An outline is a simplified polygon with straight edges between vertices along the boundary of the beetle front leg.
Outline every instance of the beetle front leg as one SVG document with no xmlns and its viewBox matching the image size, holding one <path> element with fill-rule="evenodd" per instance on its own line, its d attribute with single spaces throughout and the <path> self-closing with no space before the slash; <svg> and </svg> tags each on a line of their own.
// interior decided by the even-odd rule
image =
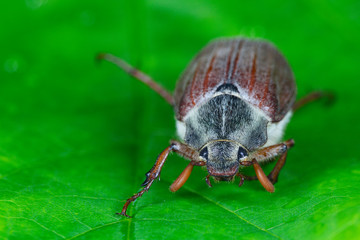
<svg viewBox="0 0 360 240">
<path fill-rule="evenodd" d="M 130 203 L 134 201 L 138 198 L 142 196 L 146 191 L 148 191 L 155 179 L 159 177 L 162 168 L 170 152 L 172 151 L 177 147 L 173 144 L 172 144 L 164 150 L 158 157 L 155 164 L 154 165 L 151 169 L 146 175 L 146 179 L 142 185 L 144 188 L 140 191 L 128 199 L 124 205 L 122 210 L 121 213 L 117 213 L 117 214 L 129 217 L 126 213 L 128 207 Z"/>
<path fill-rule="evenodd" d="M 279 144 L 274 145 L 260 149 L 252 153 L 251 154 L 249 157 L 250 159 L 254 158 L 259 162 L 261 162 L 272 159 L 284 153 L 293 146 L 294 146 L 294 141 L 295 140 L 292 139 L 288 140 Z"/>
<path fill-rule="evenodd" d="M 290 139 L 282 143 L 270 146 L 259 150 L 251 154 L 249 157 L 252 161 L 241 162 L 242 165 L 247 166 L 253 165 L 257 176 L 244 176 L 240 174 L 242 177 L 241 182 L 242 184 L 243 179 L 248 180 L 254 180 L 258 179 L 267 191 L 272 192 L 274 191 L 273 186 L 269 182 L 269 181 L 273 184 L 277 183 L 278 176 L 280 172 L 286 161 L 287 152 L 289 148 L 291 148 L 294 144 L 294 140 Z M 276 164 L 274 168 L 268 176 L 265 175 L 258 162 L 265 161 L 273 158 L 280 155 L 280 157 Z"/>
<path fill-rule="evenodd" d="M 193 169 L 193 166 L 204 166 L 205 162 L 199 160 L 199 154 L 198 152 L 187 145 L 179 142 L 177 141 L 172 141 L 171 143 L 175 146 L 174 151 L 185 158 L 191 160 L 189 164 L 188 165 L 179 176 L 172 184 L 169 189 L 171 190 L 169 191 L 175 192 L 181 188 L 185 183 L 188 179 Z"/>
<path fill-rule="evenodd" d="M 181 188 L 185 183 L 188 179 L 192 171 L 194 166 L 204 166 L 205 164 L 205 162 L 203 162 L 191 161 L 188 165 L 179 176 L 172 184 L 169 189 L 171 190 L 169 191 L 175 192 Z"/>
<path fill-rule="evenodd" d="M 272 193 L 276 190 L 275 189 L 272 183 L 265 174 L 260 166 L 256 160 L 257 159 L 253 159 L 252 161 L 255 172 L 258 179 L 262 185 L 268 192 Z"/>
</svg>

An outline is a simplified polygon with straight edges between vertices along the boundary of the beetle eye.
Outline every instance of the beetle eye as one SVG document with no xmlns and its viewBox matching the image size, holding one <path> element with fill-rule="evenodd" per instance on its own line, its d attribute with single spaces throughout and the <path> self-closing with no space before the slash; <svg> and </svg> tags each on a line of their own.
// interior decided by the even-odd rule
<svg viewBox="0 0 360 240">
<path fill-rule="evenodd" d="M 238 154 L 238 160 L 240 160 L 248 156 L 248 154 L 247 150 L 241 147 L 239 147 Z"/>
<path fill-rule="evenodd" d="M 200 156 L 201 157 L 207 160 L 208 160 L 208 148 L 206 147 L 202 149 L 199 154 Z"/>
</svg>

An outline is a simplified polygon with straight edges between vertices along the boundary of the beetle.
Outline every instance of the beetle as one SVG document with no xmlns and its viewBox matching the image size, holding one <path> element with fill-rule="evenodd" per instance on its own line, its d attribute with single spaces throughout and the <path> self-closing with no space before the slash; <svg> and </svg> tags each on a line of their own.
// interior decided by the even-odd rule
<svg viewBox="0 0 360 240">
<path fill-rule="evenodd" d="M 324 96 L 324 92 L 313 92 L 295 103 L 296 93 L 296 86 L 292 70 L 283 55 L 270 43 L 266 41 L 242 38 L 216 39 L 202 49 L 189 64 L 180 78 L 172 95 L 146 74 L 133 67 L 123 60 L 110 54 L 99 54 L 97 59 L 103 59 L 113 63 L 154 90 L 174 108 L 176 119 L 177 134 L 181 141 L 172 140 L 169 146 L 159 154 L 154 165 L 146 175 L 146 179 L 142 185 L 143 189 L 128 199 L 124 205 L 120 215 L 129 217 L 126 213 L 129 204 L 144 194 L 159 176 L 162 168 L 170 152 L 174 152 L 191 161 L 170 187 L 171 191 L 175 192 L 186 182 L 194 166 L 206 166 L 208 174 L 206 178 L 207 185 L 212 186 L 210 176 L 217 181 L 232 181 L 235 176 L 240 177 L 239 187 L 243 184 L 244 180 L 253 180 L 258 179 L 263 187 L 269 192 L 274 192 L 274 185 L 278 179 L 279 173 L 285 163 L 288 150 L 295 144 L 293 139 L 281 142 L 285 128 L 295 110 L 307 103 Z M 274 169 L 266 176 L 259 164 L 275 159 L 279 157 Z M 249 166 L 253 166 L 256 176 L 245 176 L 239 170 Z"/>
</svg>

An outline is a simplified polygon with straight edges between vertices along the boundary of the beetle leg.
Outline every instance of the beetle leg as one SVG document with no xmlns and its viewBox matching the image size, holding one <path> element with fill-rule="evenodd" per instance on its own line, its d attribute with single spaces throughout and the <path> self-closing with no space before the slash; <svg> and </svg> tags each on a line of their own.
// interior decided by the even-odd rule
<svg viewBox="0 0 360 240">
<path fill-rule="evenodd" d="M 207 175 L 205 181 L 206 179 L 206 182 L 211 189 L 212 186 L 210 179 L 210 176 L 212 175 L 209 174 Z"/>
<path fill-rule="evenodd" d="M 274 184 L 277 182 L 280 171 L 284 165 L 286 161 L 287 153 L 287 151 L 283 153 L 278 160 L 275 166 L 268 176 L 269 180 Z"/>
<path fill-rule="evenodd" d="M 275 190 L 274 186 L 265 174 L 260 166 L 256 160 L 257 159 L 253 159 L 252 161 L 255 172 L 257 177 L 262 185 L 268 192 L 273 193 Z"/>
<path fill-rule="evenodd" d="M 170 191 L 175 192 L 181 188 L 185 183 L 188 179 L 193 169 L 193 166 L 204 166 L 205 164 L 205 162 L 194 161 L 192 160 L 179 176 L 172 184 L 170 187 Z"/>
<path fill-rule="evenodd" d="M 179 142 L 177 141 L 171 141 L 171 145 L 172 144 L 175 146 L 174 151 L 180 155 L 186 158 L 192 160 L 179 176 L 172 184 L 170 187 L 170 191 L 175 192 L 181 188 L 185 183 L 188 179 L 193 169 L 193 166 L 204 166 L 206 162 L 200 161 L 199 162 L 199 157 L 198 152 L 193 149 L 187 145 Z"/>
<path fill-rule="evenodd" d="M 179 176 L 172 184 L 170 187 L 170 191 L 175 192 L 180 189 L 183 185 L 188 179 L 193 169 L 194 165 L 190 162 L 188 165 Z"/>
<path fill-rule="evenodd" d="M 129 217 L 126 213 L 128 207 L 130 203 L 134 201 L 138 198 L 142 196 L 146 191 L 148 191 L 155 179 L 158 178 L 162 168 L 170 152 L 174 150 L 175 146 L 175 145 L 172 144 L 164 150 L 158 157 L 155 164 L 151 169 L 146 175 L 146 179 L 142 185 L 144 187 L 142 190 L 135 194 L 127 200 L 122 209 L 121 213 L 117 213 L 124 216 Z"/>
<path fill-rule="evenodd" d="M 291 139 L 282 143 L 270 146 L 259 150 L 251 154 L 251 158 L 256 160 L 256 162 L 265 161 L 269 159 L 271 159 L 279 155 L 280 155 L 280 157 L 276 164 L 274 168 L 271 172 L 267 177 L 271 182 L 271 183 L 275 184 L 277 181 L 280 171 L 284 165 L 286 161 L 287 151 L 290 148 L 294 145 L 294 141 L 295 140 Z M 257 173 L 256 176 L 247 176 L 240 174 L 237 175 L 241 177 L 242 177 L 246 180 L 255 180 L 259 179 L 259 177 Z M 240 162 L 240 164 L 245 166 L 249 166 L 254 164 L 253 161 L 243 161 L 245 162 Z M 258 169 L 258 173 L 262 175 L 259 169 L 260 166 L 253 167 Z"/>
<path fill-rule="evenodd" d="M 243 185 L 245 178 L 245 176 L 240 173 L 239 173 L 236 175 L 240 177 L 240 181 L 238 186 L 241 187 Z"/>
<path fill-rule="evenodd" d="M 292 109 L 294 112 L 305 105 L 319 99 L 324 97 L 327 98 L 329 103 L 333 102 L 334 98 L 334 94 L 330 93 L 331 92 L 316 91 L 314 92 L 312 92 L 299 100 L 294 104 Z"/>
<path fill-rule="evenodd" d="M 258 180 L 257 176 L 250 176 L 244 175 L 241 173 L 237 173 L 236 177 L 237 176 L 240 177 L 239 187 L 241 187 L 243 184 L 245 180 Z M 254 164 L 251 162 L 249 163 L 252 163 L 246 166 L 250 166 Z"/>
<path fill-rule="evenodd" d="M 254 158 L 259 162 L 260 162 L 272 159 L 275 157 L 280 155 L 284 153 L 295 144 L 293 138 L 282 143 L 270 146 L 259 150 L 251 154 L 251 159 Z"/>
<path fill-rule="evenodd" d="M 192 161 L 194 165 L 198 165 L 197 163 L 201 162 L 200 164 L 201 166 L 205 164 L 205 162 L 199 161 L 199 155 L 198 151 L 197 151 L 185 144 L 174 140 L 172 140 L 171 143 L 172 144 L 175 146 L 174 151 L 181 156 Z"/>
<path fill-rule="evenodd" d="M 102 54 L 98 54 L 97 59 L 100 60 L 106 60 L 116 65 L 130 75 L 134 77 L 147 85 L 167 101 L 170 105 L 174 106 L 174 100 L 172 95 L 160 85 L 156 82 L 149 76 L 141 71 L 135 68 L 123 60 L 111 54 L 105 53 L 100 53 Z"/>
<path fill-rule="evenodd" d="M 267 191 L 272 193 L 275 189 L 272 183 L 265 174 L 261 167 L 255 158 L 253 158 L 252 161 L 246 161 L 241 163 L 241 165 L 248 166 L 253 166 L 256 174 L 256 176 L 246 176 L 240 173 L 237 173 L 237 177 L 238 176 L 241 178 L 239 183 L 239 187 L 243 186 L 244 180 L 254 180 L 258 179 L 261 184 Z"/>
</svg>

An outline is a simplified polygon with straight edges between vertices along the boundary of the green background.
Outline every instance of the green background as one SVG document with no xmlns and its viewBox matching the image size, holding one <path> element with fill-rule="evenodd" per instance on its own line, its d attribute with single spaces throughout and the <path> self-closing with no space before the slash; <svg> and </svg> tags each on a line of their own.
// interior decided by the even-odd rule
<svg viewBox="0 0 360 240">
<path fill-rule="evenodd" d="M 360 29 L 360 1 L 237 1 L 193 0 L 173 1 L 159 0 L 137 1 L 91 1 L 19 0 L 0 3 L 0 18 L 0 239 L 218 239 L 222 237 L 232 239 L 353 239 L 360 234 L 359 90 L 360 86 L 359 55 Z M 297 81 L 299 97 L 313 90 L 330 90 L 336 93 L 338 99 L 332 107 L 326 107 L 322 101 L 310 105 L 295 114 L 286 131 L 286 138 L 295 138 L 296 146 L 289 152 L 287 164 L 281 173 L 274 195 L 266 192 L 258 182 L 247 182 L 239 189 L 236 183 L 218 183 L 210 190 L 203 180 L 207 173 L 198 167 L 182 189 L 174 194 L 169 192 L 168 187 L 186 165 L 186 161 L 173 154 L 165 165 L 161 177 L 144 196 L 129 207 L 129 214 L 135 217 L 129 220 L 115 215 L 129 196 L 137 191 L 158 155 L 168 144 L 169 140 L 176 137 L 173 111 L 159 96 L 109 63 L 95 64 L 94 57 L 99 52 L 110 52 L 121 57 L 150 75 L 168 89 L 173 90 L 179 75 L 194 55 L 210 40 L 218 37 L 239 35 L 264 38 L 273 42 L 286 56 L 294 71 Z M 265 166 L 267 173 L 273 165 Z"/>
</svg>

